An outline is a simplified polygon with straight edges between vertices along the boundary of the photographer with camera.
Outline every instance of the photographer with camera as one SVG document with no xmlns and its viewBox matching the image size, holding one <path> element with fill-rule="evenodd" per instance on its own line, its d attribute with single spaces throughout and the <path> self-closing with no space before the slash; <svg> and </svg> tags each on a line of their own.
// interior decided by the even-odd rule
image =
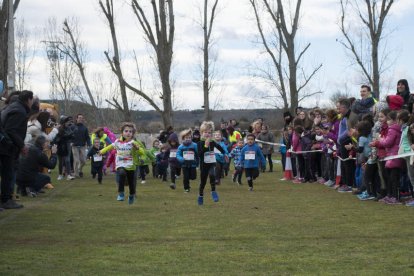
<svg viewBox="0 0 414 276">
<path fill-rule="evenodd" d="M 50 175 L 40 173 L 39 168 L 45 167 L 49 169 L 54 169 L 57 162 L 57 144 L 50 147 L 50 143 L 46 137 L 40 134 L 34 141 L 30 147 L 27 156 L 20 156 L 16 182 L 21 192 L 21 195 L 28 195 L 34 197 L 46 185 L 51 183 Z M 50 160 L 44 152 L 51 149 L 51 155 Z"/>
<path fill-rule="evenodd" d="M 26 145 L 28 143 L 33 144 L 37 137 L 42 135 L 46 137 L 49 142 L 53 141 L 56 136 L 58 132 L 57 124 L 53 120 L 50 113 L 47 111 L 42 111 L 32 115 L 29 119 L 28 124 L 25 141 Z M 51 128 L 52 129 L 48 134 L 47 130 Z"/>
<path fill-rule="evenodd" d="M 59 164 L 58 168 L 59 172 L 58 180 L 63 180 L 63 166 L 65 169 L 65 173 L 68 180 L 72 180 L 75 178 L 71 174 L 72 169 L 70 159 L 71 147 L 71 143 L 74 137 L 74 132 L 72 118 L 67 116 L 62 115 L 60 119 L 60 125 L 58 128 L 58 132 L 54 140 L 53 139 L 53 144 L 57 144 L 57 153 Z"/>
</svg>

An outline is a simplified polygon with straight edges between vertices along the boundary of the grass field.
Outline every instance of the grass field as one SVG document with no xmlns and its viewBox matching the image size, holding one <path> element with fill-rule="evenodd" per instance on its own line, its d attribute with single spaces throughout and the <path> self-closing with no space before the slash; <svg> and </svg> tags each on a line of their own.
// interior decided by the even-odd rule
<svg viewBox="0 0 414 276">
<path fill-rule="evenodd" d="M 212 202 L 208 185 L 204 206 L 196 206 L 198 181 L 192 183 L 193 190 L 188 194 L 184 194 L 180 179 L 177 191 L 170 190 L 168 186 L 150 177 L 145 185 L 138 184 L 138 197 L 134 205 L 116 201 L 116 190 L 113 176 L 105 177 L 103 185 L 99 185 L 86 174 L 85 178 L 72 181 L 55 182 L 55 189 L 35 198 L 25 198 L 21 201 L 26 207 L 20 210 L 8 210 L 0 213 L 0 275 L 293 275 L 414 275 L 414 209 L 403 206 L 389 206 L 374 202 L 361 202 L 350 194 L 341 194 L 319 184 L 295 184 L 279 181 L 281 173 L 262 173 L 255 184 L 254 192 L 247 191 L 247 185 L 237 186 L 227 179 L 217 188 L 221 199 L 217 204 Z"/>
</svg>

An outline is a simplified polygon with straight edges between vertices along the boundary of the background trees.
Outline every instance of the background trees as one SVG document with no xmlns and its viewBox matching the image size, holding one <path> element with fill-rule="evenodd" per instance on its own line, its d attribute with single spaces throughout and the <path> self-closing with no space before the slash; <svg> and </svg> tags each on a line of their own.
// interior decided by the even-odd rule
<svg viewBox="0 0 414 276">
<path fill-rule="evenodd" d="M 381 75 L 388 69 L 390 64 L 388 59 L 389 51 L 384 50 L 385 44 L 383 43 L 384 35 L 384 30 L 390 9 L 394 3 L 394 0 L 340 0 L 341 11 L 340 24 L 340 29 L 344 38 L 338 40 L 343 47 L 349 52 L 351 58 L 354 62 L 355 66 L 361 71 L 366 81 L 372 86 L 375 97 L 379 98 L 381 90 Z"/>
</svg>

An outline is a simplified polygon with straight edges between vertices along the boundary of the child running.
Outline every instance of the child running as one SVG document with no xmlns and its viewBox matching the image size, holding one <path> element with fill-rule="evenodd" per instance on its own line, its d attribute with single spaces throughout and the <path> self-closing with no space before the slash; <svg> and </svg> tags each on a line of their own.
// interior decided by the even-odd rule
<svg viewBox="0 0 414 276">
<path fill-rule="evenodd" d="M 192 142 L 192 133 L 191 129 L 187 129 L 181 133 L 182 143 L 178 148 L 177 153 L 177 158 L 181 165 L 183 174 L 183 184 L 185 193 L 190 192 L 190 180 L 196 180 L 196 167 L 198 166 L 199 160 L 197 145 L 196 143 Z"/>
<path fill-rule="evenodd" d="M 97 174 L 98 176 L 97 180 L 99 184 L 102 184 L 103 171 L 104 161 L 104 156 L 100 155 L 99 156 L 99 151 L 103 149 L 103 145 L 101 142 L 99 137 L 95 137 L 93 141 L 93 145 L 90 149 L 87 154 L 87 159 L 91 159 L 91 172 L 93 179 L 95 179 Z"/>
<path fill-rule="evenodd" d="M 124 201 L 125 197 L 124 192 L 124 187 L 127 181 L 128 182 L 129 188 L 129 194 L 128 203 L 133 205 L 136 195 L 136 173 L 136 165 L 134 162 L 134 157 L 141 156 L 145 154 L 144 150 L 140 148 L 138 142 L 134 141 L 133 138 L 136 131 L 135 125 L 132 123 L 124 123 L 121 127 L 121 137 L 114 142 L 103 149 L 99 152 L 100 156 L 113 149 L 117 150 L 116 151 L 116 158 L 115 162 L 117 171 L 117 174 L 119 178 L 118 185 L 118 194 L 117 201 Z"/>
<path fill-rule="evenodd" d="M 247 145 L 242 149 L 241 154 L 241 163 L 244 168 L 246 177 L 249 187 L 249 191 L 253 191 L 253 180 L 259 176 L 259 161 L 262 168 L 266 169 L 266 161 L 259 146 L 255 142 L 255 134 L 247 134 Z"/>
<path fill-rule="evenodd" d="M 235 170 L 233 176 L 233 183 L 236 183 L 236 180 L 238 185 L 242 185 L 241 178 L 242 178 L 243 170 L 243 169 L 241 161 L 241 152 L 244 146 L 244 143 L 242 139 L 238 140 L 235 148 L 231 151 L 230 156 L 232 159 L 233 157 L 234 166 Z"/>
<path fill-rule="evenodd" d="M 198 144 L 198 150 L 200 161 L 200 185 L 199 190 L 198 205 L 203 205 L 204 194 L 204 190 L 208 177 L 210 178 L 211 192 L 212 198 L 214 202 L 219 202 L 219 197 L 216 191 L 215 178 L 216 156 L 215 158 L 214 148 L 218 149 L 223 155 L 226 151 L 218 144 L 212 139 L 212 133 L 214 130 L 214 123 L 210 121 L 204 121 L 200 127 L 201 136 L 201 140 Z M 226 162 L 228 162 L 228 158 L 229 157 L 225 156 Z"/>
</svg>

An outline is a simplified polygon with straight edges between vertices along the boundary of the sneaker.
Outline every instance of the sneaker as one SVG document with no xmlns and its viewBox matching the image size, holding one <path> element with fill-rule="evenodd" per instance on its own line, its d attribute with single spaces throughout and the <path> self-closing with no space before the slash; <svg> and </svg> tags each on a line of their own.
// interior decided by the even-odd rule
<svg viewBox="0 0 414 276">
<path fill-rule="evenodd" d="M 412 207 L 414 207 L 414 198 L 413 200 L 407 201 L 405 204 L 405 206 Z"/>
<path fill-rule="evenodd" d="M 378 200 L 378 202 L 382 203 L 386 203 L 390 198 L 387 196 L 384 197 Z"/>
<path fill-rule="evenodd" d="M 343 193 L 345 193 L 352 192 L 352 188 L 346 185 L 342 185 L 342 186 L 338 188 L 338 192 Z"/>
<path fill-rule="evenodd" d="M 369 192 L 364 191 L 364 192 L 356 196 L 362 201 L 374 200 L 375 198 L 376 197 L 367 193 Z"/>
<path fill-rule="evenodd" d="M 119 193 L 117 197 L 117 201 L 124 201 L 124 199 L 125 197 L 123 192 Z"/>
<path fill-rule="evenodd" d="M 75 177 L 71 175 L 68 175 L 67 178 L 67 180 L 71 180 L 75 179 Z"/>
<path fill-rule="evenodd" d="M 219 201 L 219 197 L 216 191 L 212 191 L 211 194 L 212 198 L 214 202 L 218 202 Z"/>
<path fill-rule="evenodd" d="M 36 192 L 29 187 L 26 187 L 26 192 L 28 197 L 33 197 L 33 198 L 37 196 Z"/>
<path fill-rule="evenodd" d="M 83 172 L 79 172 L 79 177 L 82 178 L 83 178 Z"/>
<path fill-rule="evenodd" d="M 236 175 L 233 175 L 232 180 L 233 183 L 236 183 Z"/>
<path fill-rule="evenodd" d="M 336 184 L 331 180 L 329 180 L 324 183 L 323 184 L 328 187 L 331 187 Z"/>
<path fill-rule="evenodd" d="M 198 196 L 198 201 L 197 199 L 198 205 L 203 205 L 203 196 Z"/>
<path fill-rule="evenodd" d="M 188 193 L 190 192 L 190 189 L 184 189 L 186 190 L 183 192 Z"/>
<path fill-rule="evenodd" d="M 280 181 L 286 181 L 287 179 L 283 177 L 283 178 L 280 179 Z"/>
<path fill-rule="evenodd" d="M 253 187 L 249 187 L 248 191 L 249 190 L 251 193 L 253 191 Z"/>
<path fill-rule="evenodd" d="M 147 181 L 143 180 L 142 179 L 141 184 L 145 184 L 146 182 Z"/>
<path fill-rule="evenodd" d="M 410 198 L 411 196 L 411 192 L 400 192 L 400 198 L 403 199 Z"/>
<path fill-rule="evenodd" d="M 295 179 L 291 182 L 297 184 L 301 184 L 302 182 L 303 181 L 299 179 Z"/>
<path fill-rule="evenodd" d="M 237 183 L 240 187 L 242 185 L 241 181 L 237 181 Z"/>
<path fill-rule="evenodd" d="M 385 204 L 392 205 L 398 205 L 402 204 L 401 202 L 394 197 L 390 197 L 385 203 Z"/>
<path fill-rule="evenodd" d="M 133 204 L 136 196 L 134 195 L 129 195 L 128 199 L 128 203 L 129 205 Z"/>
<path fill-rule="evenodd" d="M 6 209 L 18 209 L 23 208 L 23 205 L 21 204 L 19 204 L 15 201 L 11 199 L 9 199 L 9 200 L 1 205 L 1 208 Z"/>
<path fill-rule="evenodd" d="M 323 184 L 327 181 L 323 178 L 319 178 L 318 181 L 319 184 Z"/>
<path fill-rule="evenodd" d="M 176 188 L 176 184 L 175 183 L 171 183 L 170 186 L 171 189 L 175 190 Z"/>
<path fill-rule="evenodd" d="M 63 178 L 63 175 L 59 175 L 57 179 L 58 180 L 63 180 L 64 176 Z"/>
</svg>

